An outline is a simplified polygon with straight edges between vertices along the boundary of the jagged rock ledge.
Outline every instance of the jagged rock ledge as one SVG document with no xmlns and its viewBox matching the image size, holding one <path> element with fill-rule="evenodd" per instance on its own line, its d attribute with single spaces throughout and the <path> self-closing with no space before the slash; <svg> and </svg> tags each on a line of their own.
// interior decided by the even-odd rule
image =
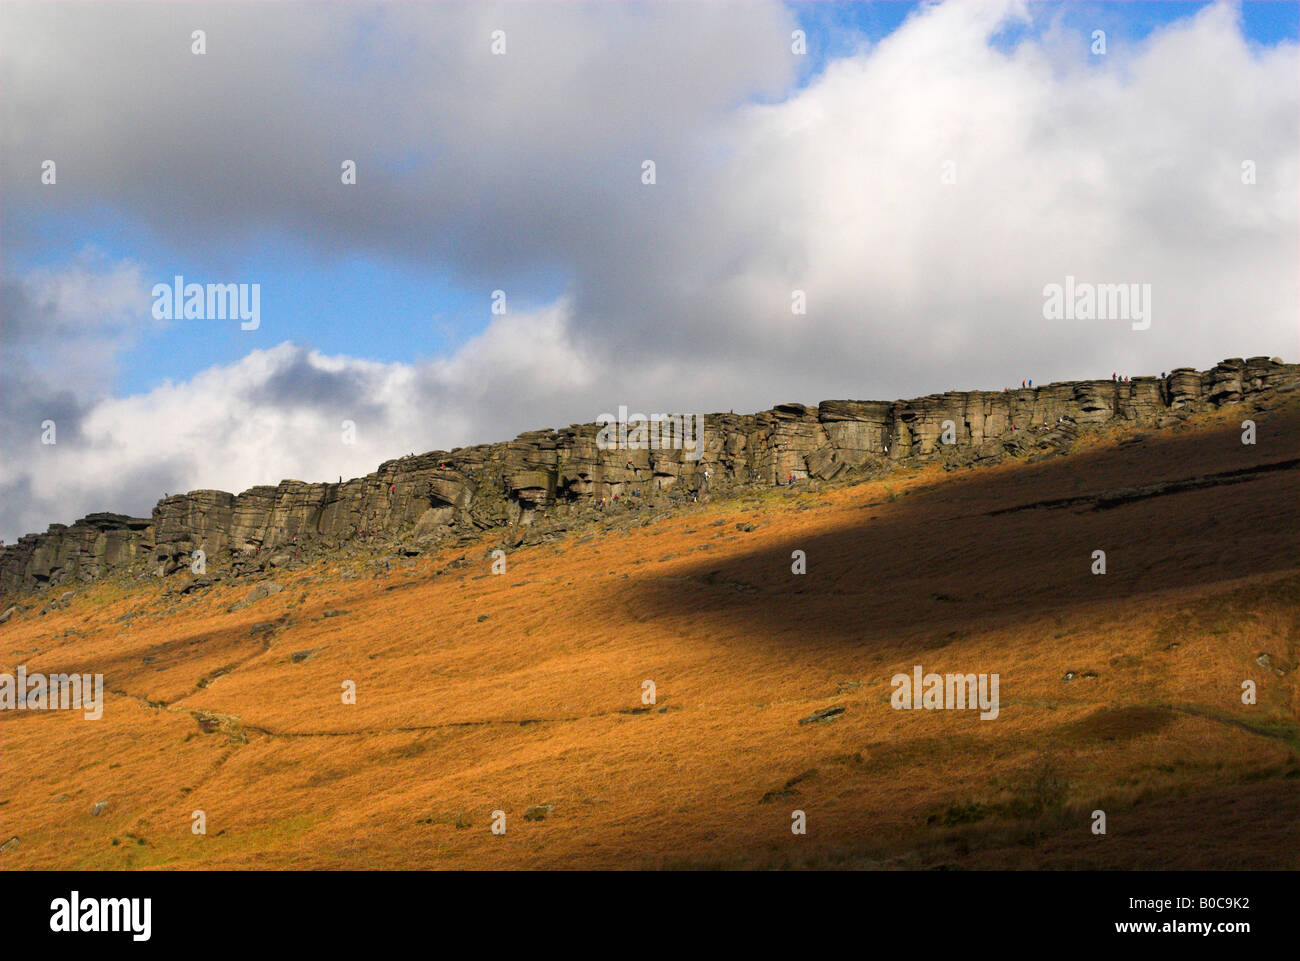
<svg viewBox="0 0 1300 961">
<path fill-rule="evenodd" d="M 492 528 L 503 528 L 517 544 L 540 516 L 553 522 L 617 495 L 623 505 L 651 507 L 703 492 L 708 496 L 751 485 L 768 486 L 811 477 L 825 480 L 939 459 L 952 468 L 994 463 L 1008 456 L 1043 457 L 1068 449 L 1079 432 L 1118 423 L 1166 428 L 1197 412 L 1298 389 L 1300 365 L 1257 357 L 1226 360 L 1205 372 L 1179 367 L 1164 377 L 1068 382 L 1021 390 L 954 392 L 895 402 L 831 400 L 814 407 L 791 403 L 752 415 L 705 415 L 701 457 L 691 460 L 678 450 L 598 450 L 596 424 L 527 432 L 512 441 L 422 454 L 385 462 L 373 474 L 336 484 L 289 480 L 235 494 L 203 489 L 162 499 L 147 519 L 97 512 L 69 526 L 59 524 L 0 549 L 0 593 L 13 593 L 71 582 L 87 582 L 125 569 L 167 574 L 188 569 L 192 552 L 203 549 L 208 566 L 238 574 L 298 564 L 346 545 L 381 544 L 411 553 L 446 543 L 466 543 Z M 946 419 L 955 425 L 956 443 L 940 443 Z"/>
</svg>

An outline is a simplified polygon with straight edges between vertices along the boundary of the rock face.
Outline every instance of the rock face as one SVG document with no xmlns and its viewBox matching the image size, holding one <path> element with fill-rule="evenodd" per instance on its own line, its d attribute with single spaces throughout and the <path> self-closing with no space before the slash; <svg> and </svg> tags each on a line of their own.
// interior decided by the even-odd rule
<svg viewBox="0 0 1300 961">
<path fill-rule="evenodd" d="M 91 580 L 129 568 L 162 575 L 189 570 L 195 551 L 203 550 L 207 564 L 244 574 L 291 566 L 344 544 L 382 543 L 409 554 L 439 543 L 467 541 L 481 531 L 502 527 L 519 543 L 539 517 L 561 525 L 564 517 L 617 497 L 627 505 L 649 505 L 752 485 L 776 485 L 812 477 L 827 481 L 861 471 L 884 471 L 898 464 L 940 461 L 952 469 L 994 462 L 1008 456 L 1043 457 L 1067 449 L 1079 432 L 1113 424 L 1167 426 L 1194 412 L 1293 391 L 1300 385 L 1300 365 L 1258 357 L 1226 360 L 1206 372 L 1177 368 L 1164 377 L 1057 383 L 1027 390 L 954 392 L 901 401 L 828 400 L 814 408 L 792 402 L 752 415 L 704 415 L 699 458 L 690 458 L 680 450 L 599 450 L 595 423 L 523 433 L 513 441 L 410 456 L 386 462 L 370 475 L 336 484 L 289 480 L 237 494 L 203 489 L 161 499 L 149 519 L 102 512 L 0 548 L 0 594 Z"/>
</svg>

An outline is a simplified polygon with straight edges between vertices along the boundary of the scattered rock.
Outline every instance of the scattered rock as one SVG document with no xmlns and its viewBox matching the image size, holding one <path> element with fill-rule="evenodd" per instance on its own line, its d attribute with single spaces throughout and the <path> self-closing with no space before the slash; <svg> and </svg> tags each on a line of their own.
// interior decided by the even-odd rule
<svg viewBox="0 0 1300 961">
<path fill-rule="evenodd" d="M 4 611 L 0 616 L 0 624 L 5 623 L 16 613 L 17 609 L 15 606 L 11 606 Z"/>
<path fill-rule="evenodd" d="M 817 711 L 799 721 L 799 725 L 828 722 L 843 714 L 847 708 L 840 706 L 834 706 Z"/>
<path fill-rule="evenodd" d="M 254 586 L 250 592 L 245 598 L 245 602 L 250 604 L 280 592 L 283 590 L 282 585 L 274 581 L 265 581 Z"/>
<path fill-rule="evenodd" d="M 1288 671 L 1278 666 L 1273 663 L 1269 654 L 1265 653 L 1261 653 L 1256 659 L 1256 663 L 1263 667 L 1271 670 L 1278 676 L 1284 676 Z"/>
<path fill-rule="evenodd" d="M 304 650 L 296 651 L 291 654 L 291 663 L 300 663 L 309 659 L 322 648 L 316 648 Z"/>
<path fill-rule="evenodd" d="M 19 845 L 19 838 L 14 836 L 0 845 L 0 853 L 5 853 L 16 849 Z"/>
<path fill-rule="evenodd" d="M 770 790 L 764 794 L 759 803 L 770 803 L 779 799 L 798 795 L 800 793 L 794 785 L 815 777 L 818 773 L 818 769 L 814 768 L 805 771 L 787 780 L 782 788 Z"/>
<path fill-rule="evenodd" d="M 227 735 L 228 743 L 247 743 L 247 736 L 242 730 L 242 722 L 239 716 L 217 712 L 203 710 L 190 712 L 203 734 L 223 733 Z"/>
<path fill-rule="evenodd" d="M 108 807 L 108 802 L 104 801 L 99 801 L 94 804 L 90 812 L 92 816 L 99 816 Z"/>
<path fill-rule="evenodd" d="M 244 600 L 235 603 L 228 608 L 229 612 L 234 612 L 245 608 L 254 603 L 283 590 L 281 585 L 273 581 L 263 581 L 253 587 Z"/>
<path fill-rule="evenodd" d="M 540 821 L 545 819 L 554 811 L 555 807 L 553 804 L 543 804 L 529 807 L 524 814 L 524 819 L 528 821 Z"/>
<path fill-rule="evenodd" d="M 1071 671 L 1067 671 L 1063 677 L 1063 682 L 1072 682 L 1075 678 L 1075 672 Z"/>
<path fill-rule="evenodd" d="M 480 614 L 477 618 L 477 622 L 481 623 L 489 619 L 490 615 L 486 614 Z"/>
</svg>

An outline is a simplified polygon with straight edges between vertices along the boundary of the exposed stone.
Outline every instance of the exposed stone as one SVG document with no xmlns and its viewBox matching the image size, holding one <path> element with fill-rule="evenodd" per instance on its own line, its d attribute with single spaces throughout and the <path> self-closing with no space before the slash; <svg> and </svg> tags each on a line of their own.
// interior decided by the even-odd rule
<svg viewBox="0 0 1300 961">
<path fill-rule="evenodd" d="M 842 706 L 833 706 L 815 712 L 799 721 L 800 726 L 812 723 L 821 723 L 828 722 L 845 713 L 846 708 Z"/>
<path fill-rule="evenodd" d="M 952 392 L 899 401 L 828 400 L 815 407 L 789 402 L 752 415 L 705 414 L 698 460 L 679 450 L 600 450 L 595 423 L 527 432 L 512 441 L 415 455 L 388 461 L 368 476 L 331 484 L 289 480 L 232 493 L 203 489 L 162 498 L 148 519 L 101 512 L 0 547 L 0 594 L 89 581 L 126 568 L 142 577 L 188 572 L 194 551 L 204 550 L 210 571 L 227 570 L 236 576 L 297 569 L 344 544 L 371 545 L 393 563 L 441 544 L 469 544 L 483 531 L 500 528 L 504 544 L 544 543 L 550 535 L 533 525 L 569 517 L 594 518 L 603 499 L 607 512 L 650 511 L 647 522 L 673 504 L 748 485 L 769 486 L 883 472 L 900 463 L 940 462 L 949 471 L 995 463 L 1010 456 L 1041 460 L 1069 450 L 1081 432 L 1116 425 L 1179 428 L 1185 416 L 1235 402 L 1257 404 L 1300 387 L 1300 367 L 1274 358 L 1228 359 L 1205 372 L 1179 367 L 1163 378 L 1067 382 L 1020 390 Z M 196 581 L 183 593 L 204 588 L 208 583 Z"/>
<path fill-rule="evenodd" d="M 265 581 L 254 586 L 245 599 L 245 603 L 250 604 L 282 591 L 284 587 L 276 582 L 272 581 Z"/>
<path fill-rule="evenodd" d="M 545 819 L 555 810 L 555 805 L 551 804 L 543 804 L 529 807 L 523 815 L 525 820 L 530 821 L 540 821 Z"/>
<path fill-rule="evenodd" d="M 777 800 L 799 795 L 796 785 L 802 782 L 817 777 L 818 769 L 814 768 L 805 771 L 787 780 L 781 788 L 767 791 L 760 800 L 760 804 L 772 803 Z"/>
</svg>

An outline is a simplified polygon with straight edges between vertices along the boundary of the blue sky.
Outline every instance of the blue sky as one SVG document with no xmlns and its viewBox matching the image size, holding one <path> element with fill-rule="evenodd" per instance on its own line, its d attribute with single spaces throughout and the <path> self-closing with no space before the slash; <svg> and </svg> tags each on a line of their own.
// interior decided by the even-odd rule
<svg viewBox="0 0 1300 961">
<path fill-rule="evenodd" d="M 163 244 L 147 226 L 122 219 L 114 209 L 96 211 L 37 213 L 31 233 L 41 241 L 9 262 L 10 270 L 64 262 L 70 251 L 90 247 L 114 260 L 128 259 L 140 264 L 150 280 L 169 281 L 174 270 L 199 283 L 254 279 L 262 285 L 262 315 L 276 320 L 253 338 L 228 326 L 175 323 L 155 336 L 135 343 L 120 354 L 115 390 L 124 395 L 146 391 L 169 379 L 185 379 L 211 366 L 233 362 L 251 349 L 289 340 L 327 352 L 380 361 L 413 361 L 446 354 L 488 324 L 490 288 L 467 285 L 432 263 L 421 269 L 355 253 L 328 262 L 303 250 L 290 236 L 272 236 L 231 246 L 220 262 L 190 257 Z M 809 54 L 787 96 L 812 83 L 831 60 L 892 33 L 918 6 L 903 2 L 794 3 L 791 9 L 808 36 Z M 1179 2 L 1034 4 L 1035 25 L 1026 30 L 1016 29 L 998 38 L 1010 47 L 1043 28 L 1053 16 L 1088 34 L 1100 24 L 1107 30 L 1109 44 L 1137 43 L 1161 25 L 1192 16 L 1208 4 Z M 1244 32 L 1253 42 L 1268 45 L 1297 39 L 1300 5 L 1293 2 L 1247 2 L 1241 5 Z M 535 281 L 511 306 L 525 307 L 549 301 L 564 290 L 565 278 L 556 276 Z M 331 323 L 329 318 L 343 314 L 359 319 L 355 324 Z"/>
<path fill-rule="evenodd" d="M 859 38 L 875 41 L 893 31 L 919 4 L 900 0 L 866 3 L 833 1 L 798 3 L 793 6 L 800 23 L 810 37 L 810 63 L 803 79 L 820 72 L 828 58 L 850 53 Z M 1032 5 L 1033 14 L 1041 24 L 1059 11 L 1068 24 L 1090 32 L 1100 23 L 1108 30 L 1108 37 L 1125 42 L 1138 42 L 1159 26 L 1191 16 L 1209 4 L 1202 2 L 1178 2 L 1174 0 L 1125 0 L 1105 3 L 1083 2 L 1037 3 Z M 1292 0 L 1241 3 L 1243 29 L 1247 38 L 1262 44 L 1273 44 L 1282 40 L 1295 41 L 1300 31 L 1300 4 Z"/>
</svg>

